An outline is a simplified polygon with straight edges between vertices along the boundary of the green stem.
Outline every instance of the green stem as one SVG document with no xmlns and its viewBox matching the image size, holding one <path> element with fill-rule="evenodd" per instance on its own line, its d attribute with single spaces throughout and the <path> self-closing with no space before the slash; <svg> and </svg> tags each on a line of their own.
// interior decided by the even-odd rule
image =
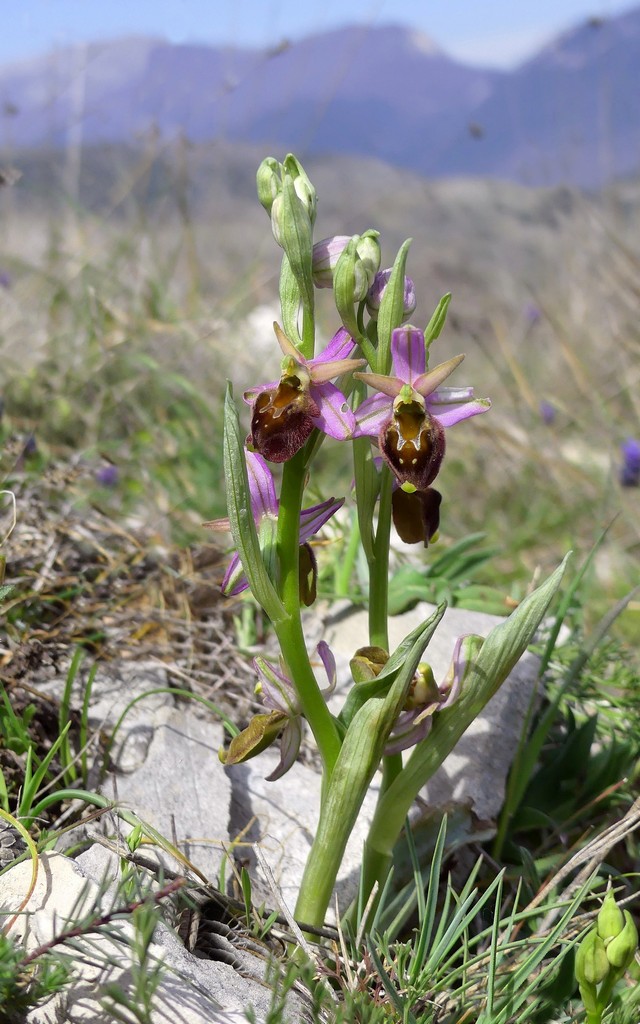
<svg viewBox="0 0 640 1024">
<path fill-rule="evenodd" d="M 369 560 L 369 632 L 370 644 L 388 650 L 388 576 L 391 515 L 392 476 L 387 466 L 383 465 L 381 470 L 380 493 L 378 511 L 378 523 L 374 543 L 373 558 Z"/>
<path fill-rule="evenodd" d="M 304 448 L 283 465 L 277 536 L 279 558 L 281 598 L 288 617 L 276 624 L 276 631 L 284 660 L 300 701 L 302 712 L 309 724 L 321 755 L 327 776 L 330 777 L 340 748 L 340 742 L 334 721 L 327 707 L 310 664 L 300 618 L 299 567 L 299 537 L 300 515 L 306 470 L 306 457 Z"/>
<path fill-rule="evenodd" d="M 357 516 L 352 516 L 351 521 L 351 530 L 346 548 L 343 553 L 340 563 L 336 569 L 335 580 L 335 597 L 349 597 L 350 583 L 356 558 L 360 544 L 360 532 Z"/>
</svg>

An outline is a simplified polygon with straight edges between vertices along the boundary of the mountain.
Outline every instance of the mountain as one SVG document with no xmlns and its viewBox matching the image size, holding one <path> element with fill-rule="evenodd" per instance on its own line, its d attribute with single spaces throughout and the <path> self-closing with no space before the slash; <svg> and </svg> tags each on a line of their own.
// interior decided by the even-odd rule
<svg viewBox="0 0 640 1024">
<path fill-rule="evenodd" d="M 640 169 L 640 108 L 638 104 L 638 75 L 640 68 L 640 7 L 615 19 L 593 19 L 564 34 L 511 74 L 496 82 L 492 94 L 472 112 L 481 139 L 462 132 L 441 155 L 435 173 L 461 174 L 472 172 L 481 176 L 500 177 L 537 185 L 555 184 L 563 180 L 594 188 L 616 178 L 637 174 Z"/>
<path fill-rule="evenodd" d="M 159 39 L 134 37 L 56 51 L 44 57 L 0 69 L 0 138 L 6 153 L 25 148 L 129 142 L 153 131 L 168 139 L 180 134 L 194 142 L 217 140 L 259 143 L 276 152 L 293 150 L 300 155 L 331 153 L 371 156 L 429 177 L 486 176 L 533 184 L 567 183 L 590 187 L 635 171 L 640 147 L 640 119 L 636 105 L 636 70 L 640 63 L 640 8 L 616 19 L 591 21 L 567 33 L 516 70 L 507 73 L 467 66 L 448 57 L 427 37 L 400 26 L 353 26 L 313 36 L 266 51 L 193 45 L 171 45 Z"/>
</svg>

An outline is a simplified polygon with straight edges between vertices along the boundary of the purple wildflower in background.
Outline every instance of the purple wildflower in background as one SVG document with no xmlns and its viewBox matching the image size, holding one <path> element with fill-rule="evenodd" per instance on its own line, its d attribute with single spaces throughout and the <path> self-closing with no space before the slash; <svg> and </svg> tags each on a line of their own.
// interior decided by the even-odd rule
<svg viewBox="0 0 640 1024">
<path fill-rule="evenodd" d="M 545 425 L 551 425 L 555 422 L 556 416 L 556 407 L 550 402 L 544 399 L 540 401 L 539 408 L 540 415 L 542 420 Z"/>
<path fill-rule="evenodd" d="M 523 317 L 526 323 L 531 327 L 535 326 L 542 318 L 542 313 L 539 307 L 534 302 L 527 302 L 523 309 Z"/>
<path fill-rule="evenodd" d="M 636 487 L 640 486 L 640 441 L 630 438 L 621 444 L 621 451 L 623 459 L 623 463 L 620 472 L 620 482 L 623 487 Z"/>
<path fill-rule="evenodd" d="M 9 273 L 4 270 L 0 270 L 0 286 L 6 290 L 10 288 L 12 284 L 12 279 Z"/>
<path fill-rule="evenodd" d="M 95 473 L 95 480 L 101 487 L 111 488 L 115 487 L 119 481 L 119 472 L 117 466 L 111 463 L 99 468 Z"/>
</svg>

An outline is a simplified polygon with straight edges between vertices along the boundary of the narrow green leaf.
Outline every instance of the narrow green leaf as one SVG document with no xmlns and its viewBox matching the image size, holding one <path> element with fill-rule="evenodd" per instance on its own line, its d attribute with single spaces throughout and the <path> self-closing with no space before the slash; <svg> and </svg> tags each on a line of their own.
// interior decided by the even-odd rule
<svg viewBox="0 0 640 1024">
<path fill-rule="evenodd" d="M 299 332 L 299 315 L 301 300 L 301 295 L 299 286 L 295 276 L 292 271 L 288 257 L 285 253 L 282 259 L 279 286 L 279 293 L 282 317 L 282 326 L 285 334 L 297 348 L 302 348 L 302 339 Z"/>
<path fill-rule="evenodd" d="M 405 766 L 380 800 L 372 825 L 367 845 L 373 859 L 380 860 L 390 855 L 415 796 L 442 763 L 471 723 L 479 714 L 509 674 L 530 643 L 560 584 L 567 563 L 568 555 L 555 572 L 513 612 L 511 616 L 492 630 L 471 662 L 462 687 L 462 692 L 454 704 L 435 715 L 433 725 L 427 741 L 415 747 Z"/>
<path fill-rule="evenodd" d="M 405 654 L 387 694 L 368 698 L 353 714 L 334 767 L 330 782 L 323 799 L 318 826 L 303 878 L 296 913 L 298 920 L 314 925 L 323 921 L 346 845 L 358 815 L 370 783 L 378 767 L 391 729 L 405 701 L 408 690 L 425 648 L 445 609 L 441 607 L 418 632 L 409 650 Z M 364 689 L 371 684 L 361 684 Z"/>
<path fill-rule="evenodd" d="M 432 342 L 438 338 L 445 324 L 449 305 L 452 297 L 450 293 L 446 293 L 440 300 L 424 332 L 426 345 L 428 349 Z"/>
<path fill-rule="evenodd" d="M 378 337 L 378 347 L 376 359 L 376 366 L 371 368 L 377 373 L 386 374 L 390 371 L 390 346 L 392 331 L 403 323 L 404 309 L 404 286 L 405 270 L 408 252 L 412 239 L 407 239 L 400 248 L 395 261 L 390 278 L 381 300 L 377 323 Z"/>
</svg>

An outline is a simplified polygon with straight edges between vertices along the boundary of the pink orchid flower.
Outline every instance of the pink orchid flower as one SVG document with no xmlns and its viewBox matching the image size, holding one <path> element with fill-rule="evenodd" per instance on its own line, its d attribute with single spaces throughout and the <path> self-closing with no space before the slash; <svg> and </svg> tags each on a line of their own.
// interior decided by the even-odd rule
<svg viewBox="0 0 640 1024">
<path fill-rule="evenodd" d="M 272 462 L 285 462 L 297 453 L 315 428 L 336 439 L 345 440 L 351 437 L 356 425 L 354 414 L 342 392 L 330 380 L 365 364 L 366 360 L 348 358 L 356 344 L 344 328 L 340 329 L 317 357 L 307 360 L 286 336 L 277 323 L 273 323 L 276 336 L 283 353 L 281 380 L 248 389 L 244 395 L 245 401 L 252 406 L 251 432 L 246 441 L 262 456 Z"/>
</svg>

